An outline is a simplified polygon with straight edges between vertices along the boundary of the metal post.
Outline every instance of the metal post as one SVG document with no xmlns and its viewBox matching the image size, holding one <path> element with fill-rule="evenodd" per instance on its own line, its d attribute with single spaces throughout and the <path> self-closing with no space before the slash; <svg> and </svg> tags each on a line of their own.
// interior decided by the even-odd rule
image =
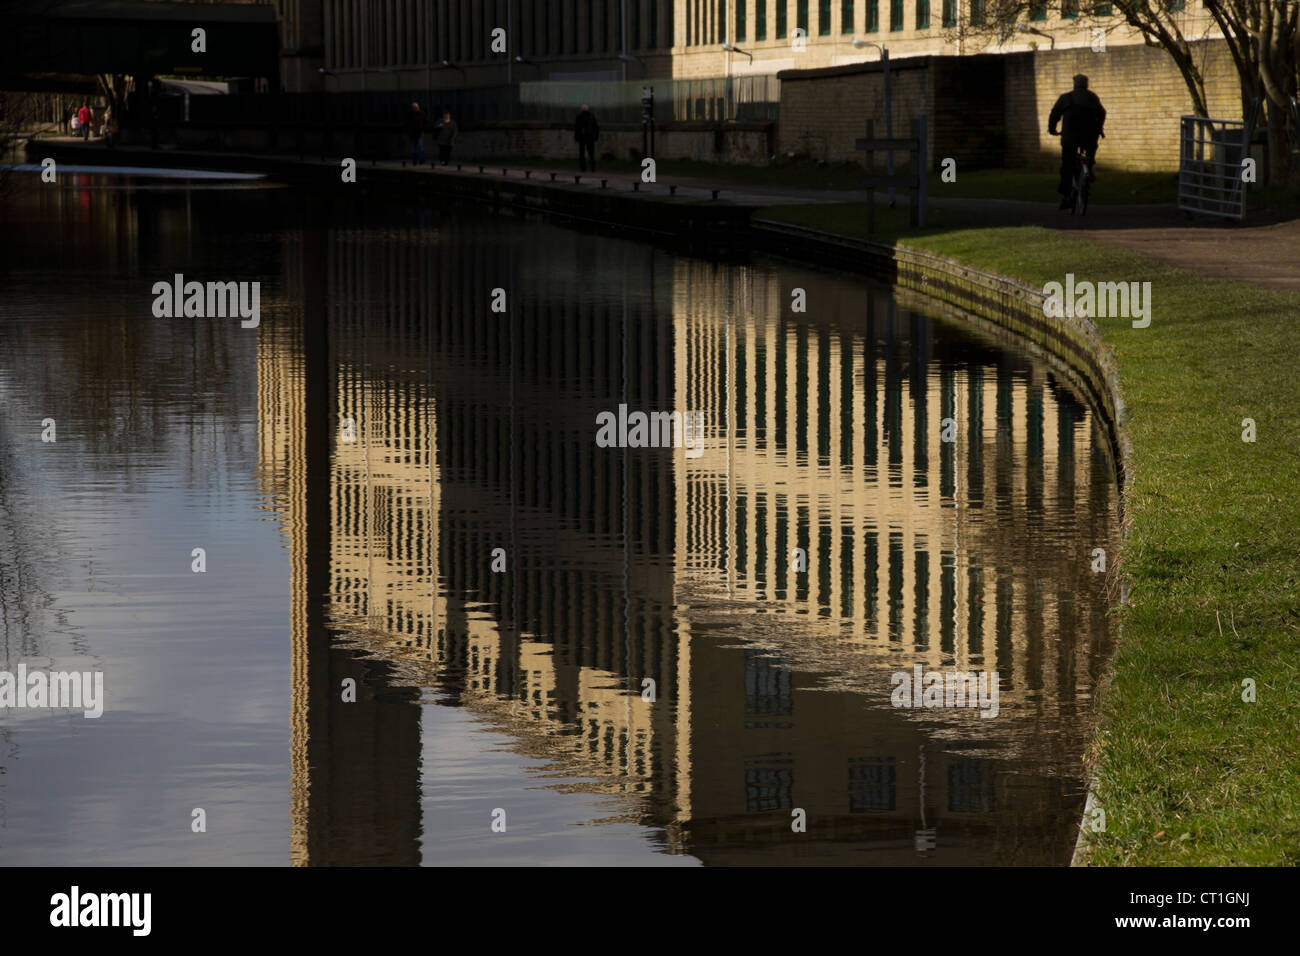
<svg viewBox="0 0 1300 956">
<path fill-rule="evenodd" d="M 866 123 L 866 138 L 868 145 L 865 151 L 866 161 L 865 163 L 869 184 L 873 181 L 874 151 L 869 145 L 874 137 L 874 120 L 868 119 Z M 867 185 L 867 227 L 868 235 L 874 234 L 874 186 Z"/>
<path fill-rule="evenodd" d="M 913 191 L 914 225 L 923 227 L 926 223 L 928 160 L 928 140 L 927 117 L 921 114 L 913 122 L 913 134 L 917 144 L 917 150 L 913 157 L 913 165 L 917 185 Z"/>
<path fill-rule="evenodd" d="M 886 137 L 892 137 L 892 91 L 890 79 L 889 56 L 887 48 L 882 47 L 883 79 L 885 106 Z M 894 154 L 892 149 L 887 152 L 887 174 L 892 177 L 895 171 L 894 166 Z M 895 187 L 891 184 L 889 188 L 889 207 L 894 208 L 896 198 Z"/>
</svg>

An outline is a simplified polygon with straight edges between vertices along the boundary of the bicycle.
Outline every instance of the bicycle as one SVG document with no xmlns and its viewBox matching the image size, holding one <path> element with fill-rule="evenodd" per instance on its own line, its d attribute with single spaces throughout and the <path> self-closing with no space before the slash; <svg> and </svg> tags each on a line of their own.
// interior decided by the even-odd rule
<svg viewBox="0 0 1300 956">
<path fill-rule="evenodd" d="M 1090 183 L 1093 163 L 1089 159 L 1084 148 L 1080 146 L 1076 152 L 1075 163 L 1075 174 L 1072 182 L 1071 203 L 1071 213 L 1081 216 L 1086 214 L 1090 193 Z"/>
</svg>

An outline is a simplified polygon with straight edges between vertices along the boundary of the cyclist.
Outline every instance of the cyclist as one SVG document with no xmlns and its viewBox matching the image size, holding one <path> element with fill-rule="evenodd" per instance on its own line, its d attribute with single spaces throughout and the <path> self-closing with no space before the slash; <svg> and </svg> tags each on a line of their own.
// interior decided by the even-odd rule
<svg viewBox="0 0 1300 956">
<path fill-rule="evenodd" d="M 1091 165 L 1095 168 L 1095 156 L 1098 146 L 1098 138 L 1105 138 L 1104 127 L 1106 112 L 1097 95 L 1088 89 L 1088 76 L 1081 74 L 1073 76 L 1073 90 L 1060 96 L 1051 110 L 1048 131 L 1050 135 L 1061 137 L 1061 160 L 1058 190 L 1062 197 L 1059 209 L 1071 209 L 1072 184 L 1075 172 L 1075 157 L 1079 148 L 1083 148 Z M 1089 181 L 1095 181 L 1095 175 L 1090 172 Z M 1058 135 L 1058 123 L 1062 127 Z"/>
</svg>

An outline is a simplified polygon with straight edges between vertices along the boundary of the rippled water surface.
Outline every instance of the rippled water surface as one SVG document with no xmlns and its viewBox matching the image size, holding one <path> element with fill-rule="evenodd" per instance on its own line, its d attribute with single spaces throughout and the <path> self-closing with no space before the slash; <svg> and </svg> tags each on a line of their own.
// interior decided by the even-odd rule
<svg viewBox="0 0 1300 956">
<path fill-rule="evenodd" d="M 264 864 L 967 864 L 1068 862 L 1084 800 L 1083 757 L 1096 682 L 1109 652 L 1106 582 L 1092 553 L 1116 544 L 1114 468 L 1104 425 L 1060 373 L 1014 344 L 934 316 L 878 284 L 772 261 L 719 265 L 639 244 L 471 210 L 409 209 L 246 182 L 191 183 L 67 174 L 56 187 L 20 172 L 4 215 L 0 336 L 0 666 L 103 671 L 105 716 L 0 709 L 0 863 Z M 155 318 L 153 284 L 185 280 L 260 282 L 260 325 L 245 329 L 238 318 Z M 919 672 L 984 674 L 997 688 L 997 708 L 901 706 L 895 687 Z M 681 447 L 604 447 L 597 416 L 689 411 Z M 194 809 L 206 811 L 206 833 L 191 832 Z"/>
</svg>

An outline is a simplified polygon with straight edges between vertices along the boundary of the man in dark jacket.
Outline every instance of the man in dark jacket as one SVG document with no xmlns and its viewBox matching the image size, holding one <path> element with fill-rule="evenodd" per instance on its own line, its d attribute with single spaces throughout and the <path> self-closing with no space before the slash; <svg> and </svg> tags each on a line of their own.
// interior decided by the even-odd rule
<svg viewBox="0 0 1300 956">
<path fill-rule="evenodd" d="M 435 129 L 435 135 L 439 153 L 439 160 L 442 166 L 448 165 L 458 132 L 458 128 L 449 111 L 444 111 L 442 119 Z"/>
<path fill-rule="evenodd" d="M 423 137 L 426 121 L 426 114 L 417 102 L 412 102 L 409 110 L 406 115 L 406 130 L 410 144 L 412 165 L 422 165 L 424 158 Z"/>
<path fill-rule="evenodd" d="M 1057 190 L 1062 196 L 1061 209 L 1069 208 L 1075 168 L 1075 156 L 1080 146 L 1084 149 L 1090 164 L 1094 164 L 1099 137 L 1104 138 L 1104 125 L 1106 112 L 1099 99 L 1088 87 L 1088 76 L 1080 74 L 1073 77 L 1073 90 L 1060 96 L 1049 115 L 1049 135 L 1058 135 L 1057 127 L 1060 123 L 1061 152 L 1060 179 Z"/>
<path fill-rule="evenodd" d="M 599 128 L 597 120 L 588 105 L 583 105 L 575 120 L 574 137 L 579 146 L 580 170 L 586 171 L 589 156 L 591 171 L 595 172 L 595 144 L 599 136 Z"/>
</svg>

